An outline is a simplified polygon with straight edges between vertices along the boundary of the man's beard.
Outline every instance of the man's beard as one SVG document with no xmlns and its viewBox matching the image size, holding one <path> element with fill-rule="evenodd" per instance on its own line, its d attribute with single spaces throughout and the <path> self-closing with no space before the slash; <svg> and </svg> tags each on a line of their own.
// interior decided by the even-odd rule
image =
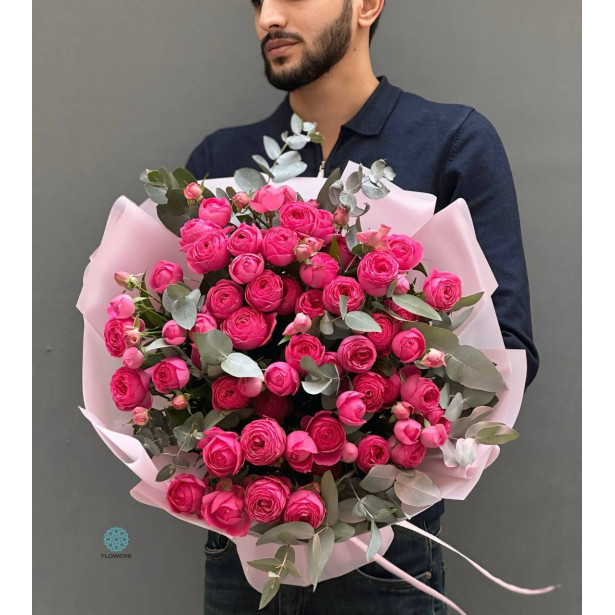
<svg viewBox="0 0 615 615">
<path fill-rule="evenodd" d="M 330 70 L 334 66 L 344 57 L 349 47 L 351 39 L 352 7 L 352 0 L 344 0 L 343 8 L 340 16 L 329 26 L 322 31 L 315 43 L 315 52 L 305 49 L 303 57 L 298 66 L 284 70 L 284 64 L 278 64 L 278 59 L 285 60 L 288 64 L 288 59 L 285 55 L 278 58 L 268 58 L 265 49 L 266 43 L 277 38 L 288 38 L 280 35 L 275 37 L 265 36 L 262 42 L 261 49 L 265 65 L 265 74 L 271 85 L 280 90 L 291 91 L 304 86 L 314 81 Z M 278 71 L 272 71 L 272 62 L 282 69 Z"/>
</svg>

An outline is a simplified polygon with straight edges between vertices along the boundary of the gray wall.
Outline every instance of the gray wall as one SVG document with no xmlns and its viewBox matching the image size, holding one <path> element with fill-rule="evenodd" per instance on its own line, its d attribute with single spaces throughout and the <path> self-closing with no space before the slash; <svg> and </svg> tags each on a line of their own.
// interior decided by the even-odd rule
<svg viewBox="0 0 615 615">
<path fill-rule="evenodd" d="M 34 441 L 35 445 L 34 506 L 34 604 L 36 614 L 163 614 L 178 606 L 187 614 L 202 610 L 203 531 L 132 500 L 127 493 L 137 480 L 106 448 L 79 412 L 82 321 L 75 307 L 84 266 L 101 236 L 110 206 L 122 192 L 140 203 L 139 172 L 146 167 L 182 165 L 201 137 L 219 127 L 256 120 L 268 115 L 283 95 L 265 82 L 249 4 L 246 0 L 132 0 L 39 0 L 34 2 L 34 264 Z M 442 536 L 507 580 L 532 587 L 561 581 L 563 589 L 547 597 L 517 597 L 493 586 L 456 556 L 447 557 L 447 593 L 473 614 L 575 614 L 580 612 L 580 242 L 580 3 L 573 0 L 438 0 L 416 2 L 390 0 L 372 47 L 375 74 L 385 73 L 391 82 L 433 100 L 471 104 L 493 121 L 507 150 L 516 182 L 530 282 L 535 336 L 542 361 L 538 375 L 527 393 L 518 425 L 522 438 L 504 448 L 500 459 L 466 502 L 448 504 Z M 126 527 L 131 537 L 130 560 L 102 560 L 102 534 L 111 524 Z"/>
</svg>

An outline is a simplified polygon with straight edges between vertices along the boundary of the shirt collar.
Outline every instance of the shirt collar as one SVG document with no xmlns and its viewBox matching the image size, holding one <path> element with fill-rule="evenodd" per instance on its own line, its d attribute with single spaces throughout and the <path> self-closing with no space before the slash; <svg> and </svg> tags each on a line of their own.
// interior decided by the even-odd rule
<svg viewBox="0 0 615 615">
<path fill-rule="evenodd" d="M 379 84 L 353 118 L 352 118 L 341 127 L 366 136 L 379 135 L 387 119 L 393 110 L 402 91 L 399 87 L 391 85 L 385 75 L 377 77 Z M 284 99 L 270 118 L 270 124 L 274 132 L 278 130 L 282 132 L 290 127 L 290 120 L 293 112 L 289 102 L 289 94 L 287 93 Z"/>
</svg>

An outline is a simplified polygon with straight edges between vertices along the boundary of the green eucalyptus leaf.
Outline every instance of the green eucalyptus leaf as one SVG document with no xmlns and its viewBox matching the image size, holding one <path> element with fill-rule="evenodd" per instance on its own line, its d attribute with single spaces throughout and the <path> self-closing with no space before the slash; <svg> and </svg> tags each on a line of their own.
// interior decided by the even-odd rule
<svg viewBox="0 0 615 615">
<path fill-rule="evenodd" d="M 162 482 L 167 480 L 171 478 L 176 472 L 176 467 L 172 464 L 164 466 L 157 474 L 156 479 L 157 482 Z"/>
<path fill-rule="evenodd" d="M 450 308 L 449 312 L 453 312 L 463 308 L 472 306 L 476 304 L 480 300 L 484 294 L 484 292 L 479 292 L 462 298 Z"/>
<path fill-rule="evenodd" d="M 234 176 L 233 175 L 235 182 L 243 192 L 249 193 L 257 190 L 266 184 L 266 182 L 261 173 L 249 167 L 245 167 L 235 171 Z"/>
<path fill-rule="evenodd" d="M 348 297 L 345 295 L 340 295 L 339 300 L 340 311 L 341 317 L 345 320 L 347 315 L 347 311 Z"/>
<path fill-rule="evenodd" d="M 471 346 L 465 345 L 459 345 L 446 359 L 446 364 L 445 368 L 447 376 L 452 380 L 465 386 L 494 393 L 507 388 L 501 375 L 488 357 L 479 350 Z"/>
<path fill-rule="evenodd" d="M 477 443 L 489 445 L 499 445 L 516 439 L 520 436 L 518 432 L 504 424 L 496 422 L 478 422 L 467 429 L 465 437 L 470 438 L 474 437 Z"/>
<path fill-rule="evenodd" d="M 379 464 L 372 467 L 366 476 L 361 480 L 360 485 L 364 490 L 373 493 L 378 493 L 384 491 L 392 486 L 394 483 L 399 470 L 396 466 L 389 464 Z"/>
<path fill-rule="evenodd" d="M 414 314 L 428 318 L 431 320 L 440 321 L 441 318 L 437 311 L 420 298 L 416 296 L 408 294 L 403 295 L 392 295 L 392 301 L 398 306 Z"/>
<path fill-rule="evenodd" d="M 493 412 L 492 408 L 485 406 L 481 406 L 474 408 L 469 416 L 457 419 L 456 421 L 452 422 L 449 437 L 453 439 L 464 437 L 467 430 L 473 425 L 485 419 Z"/>
<path fill-rule="evenodd" d="M 367 313 L 359 311 L 353 311 L 344 316 L 344 321 L 348 326 L 348 327 L 354 331 L 363 332 L 376 332 L 380 333 L 382 330 L 379 324 Z"/>
<path fill-rule="evenodd" d="M 354 527 L 342 521 L 338 520 L 331 528 L 334 532 L 336 542 L 341 542 L 346 540 L 353 536 L 354 536 Z"/>
<path fill-rule="evenodd" d="M 333 383 L 333 381 L 327 378 L 323 379 L 318 379 L 308 380 L 307 378 L 315 378 L 312 376 L 308 376 L 302 383 L 302 388 L 309 394 L 311 395 L 328 394 L 324 392 L 327 391 Z"/>
<path fill-rule="evenodd" d="M 224 371 L 230 375 L 240 378 L 258 378 L 263 380 L 264 376 L 262 371 L 258 364 L 252 359 L 246 355 L 241 353 L 231 353 L 222 361 L 221 366 Z"/>
<path fill-rule="evenodd" d="M 370 539 L 366 555 L 368 562 L 372 560 L 379 549 L 382 543 L 381 535 L 376 523 L 372 518 L 371 523 Z"/>
<path fill-rule="evenodd" d="M 211 330 L 204 333 L 194 333 L 194 340 L 197 346 L 197 349 L 203 361 L 210 365 L 219 365 L 232 353 L 233 347 L 232 340 L 225 334 L 221 331 L 217 330 Z"/>
<path fill-rule="evenodd" d="M 303 129 L 303 121 L 301 117 L 297 114 L 293 113 L 291 117 L 291 129 L 294 134 L 297 135 L 301 133 Z"/>
<path fill-rule="evenodd" d="M 259 570 L 266 571 L 276 571 L 280 568 L 282 564 L 281 560 L 275 557 L 269 557 L 256 560 L 253 560 L 246 562 L 251 566 Z"/>
<path fill-rule="evenodd" d="M 277 183 L 282 183 L 300 175 L 307 169 L 307 164 L 301 161 L 289 164 L 277 164 L 272 168 L 273 176 L 273 181 Z"/>
<path fill-rule="evenodd" d="M 452 331 L 460 327 L 469 317 L 472 313 L 474 308 L 471 307 L 460 314 L 458 317 L 451 319 L 451 323 L 450 327 Z"/>
<path fill-rule="evenodd" d="M 264 147 L 266 152 L 268 156 L 271 160 L 274 160 L 280 156 L 281 149 L 278 143 L 272 138 L 268 136 L 263 136 Z"/>
<path fill-rule="evenodd" d="M 460 417 L 463 410 L 464 402 L 463 396 L 461 392 L 457 392 L 453 398 L 448 405 L 445 413 L 443 417 L 452 422 L 455 421 Z"/>
<path fill-rule="evenodd" d="M 161 205 L 165 205 L 167 202 L 167 189 L 164 185 L 146 183 L 144 186 L 144 189 L 148 197 L 157 204 Z"/>
<path fill-rule="evenodd" d="M 256 543 L 257 546 L 274 542 L 286 542 L 284 534 L 288 534 L 296 539 L 310 539 L 314 534 L 314 528 L 306 522 L 299 521 L 282 524 L 274 527 L 260 536 Z"/>
<path fill-rule="evenodd" d="M 339 168 L 336 168 L 329 176 L 323 185 L 317 197 L 317 201 L 323 209 L 331 212 L 335 211 L 335 206 L 331 202 L 329 196 L 329 189 L 335 182 L 339 180 L 341 176 L 341 172 Z"/>
<path fill-rule="evenodd" d="M 326 507 L 326 516 L 325 520 L 328 526 L 336 523 L 338 519 L 338 491 L 334 479 L 330 470 L 327 470 L 322 477 L 320 486 L 321 488 L 321 495 Z"/>
<path fill-rule="evenodd" d="M 281 581 L 279 577 L 275 577 L 268 580 L 263 588 L 259 605 L 259 610 L 263 609 L 274 598 L 278 592 L 280 587 Z"/>
</svg>

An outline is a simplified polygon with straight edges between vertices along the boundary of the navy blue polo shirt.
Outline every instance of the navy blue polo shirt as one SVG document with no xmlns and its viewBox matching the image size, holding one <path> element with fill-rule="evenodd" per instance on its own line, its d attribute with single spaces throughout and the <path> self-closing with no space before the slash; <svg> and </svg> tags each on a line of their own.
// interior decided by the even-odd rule
<svg viewBox="0 0 615 615">
<path fill-rule="evenodd" d="M 508 160 L 502 143 L 493 125 L 480 113 L 471 106 L 433 102 L 394 86 L 383 75 L 378 78 L 379 84 L 356 115 L 341 127 L 339 137 L 325 163 L 325 177 L 338 167 L 343 171 L 349 159 L 368 167 L 377 159 L 384 158 L 397 174 L 394 183 L 403 189 L 429 193 L 437 196 L 436 212 L 461 197 L 467 202 L 478 239 L 499 285 L 492 297 L 506 348 L 525 349 L 527 358 L 526 389 L 538 371 L 539 355 L 533 341 L 529 289 L 515 188 Z M 219 129 L 206 137 L 192 152 L 186 166 L 198 179 L 209 173 L 209 178 L 230 177 L 239 167 L 257 167 L 251 157 L 255 153 L 266 157 L 263 142 L 264 134 L 281 142 L 280 135 L 289 128 L 293 111 L 287 94 L 272 115 L 256 123 Z M 321 144 L 309 143 L 300 152 L 302 159 L 308 166 L 303 176 L 317 176 L 323 157 Z M 417 517 L 441 515 L 443 507 L 441 502 Z"/>
</svg>

